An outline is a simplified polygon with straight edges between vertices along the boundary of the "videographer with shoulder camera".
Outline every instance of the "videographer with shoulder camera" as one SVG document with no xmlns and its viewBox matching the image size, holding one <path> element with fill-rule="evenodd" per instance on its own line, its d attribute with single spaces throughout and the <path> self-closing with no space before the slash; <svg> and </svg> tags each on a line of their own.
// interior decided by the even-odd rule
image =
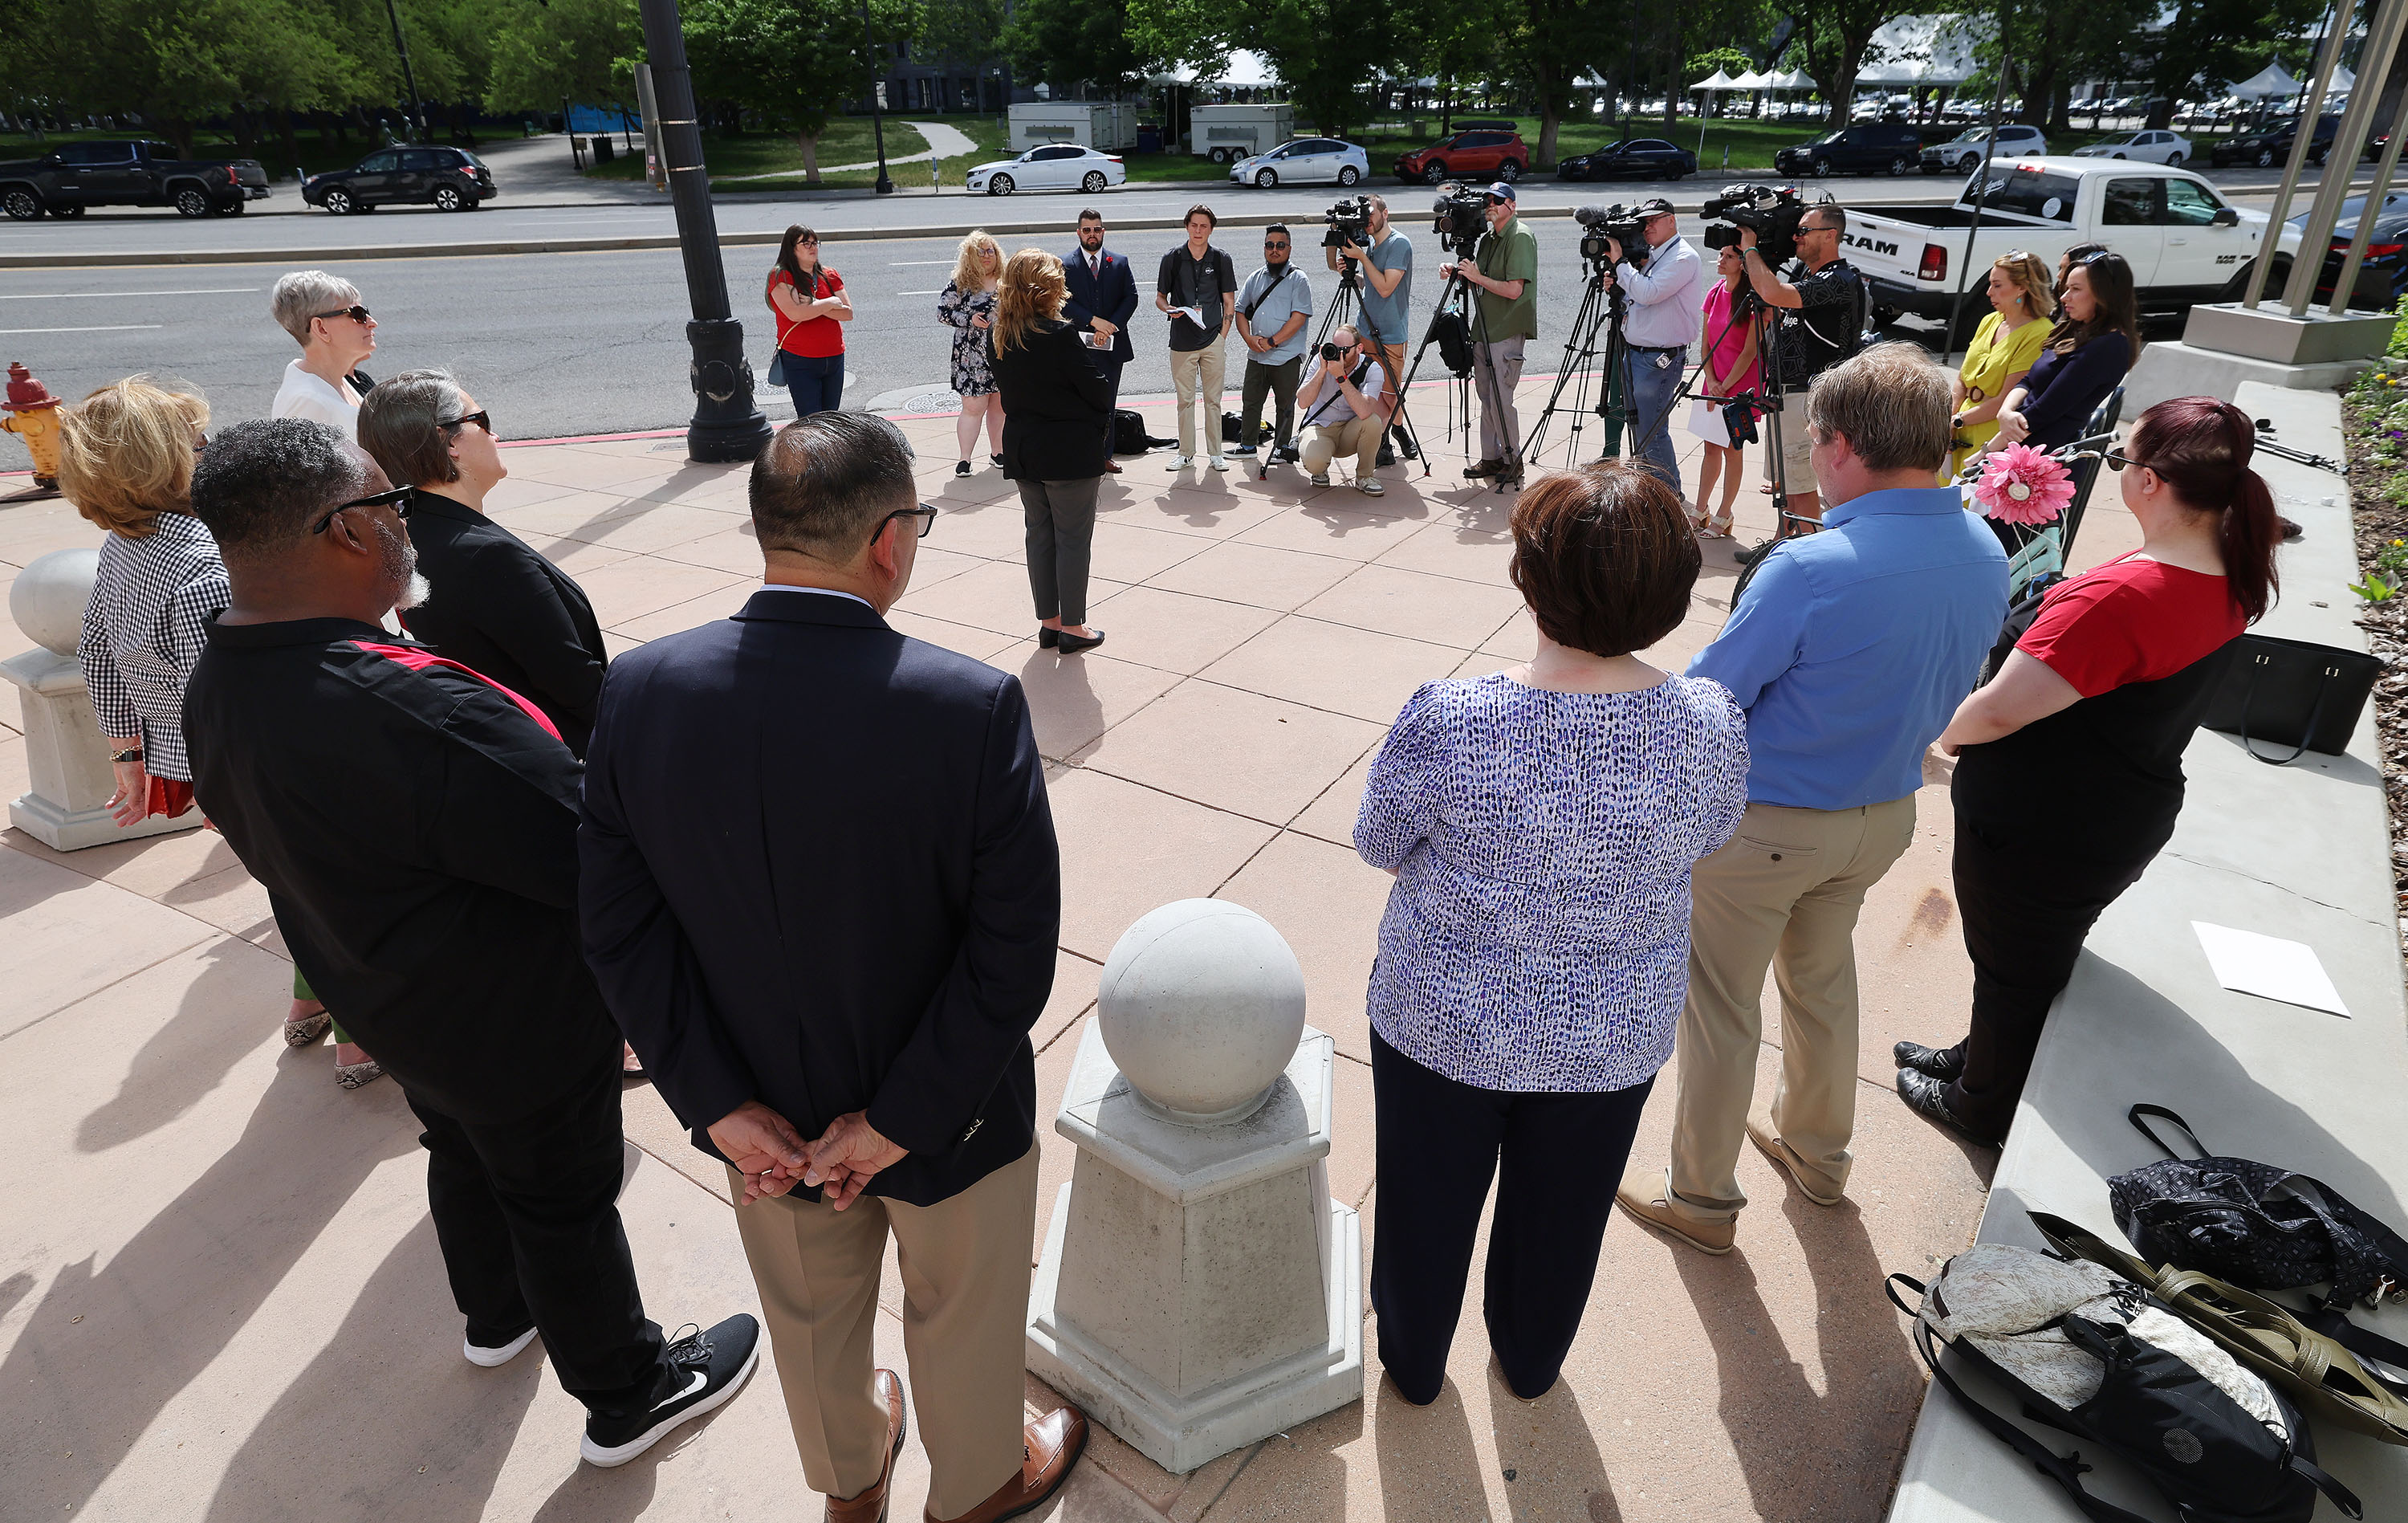
<svg viewBox="0 0 2408 1523">
<path fill-rule="evenodd" d="M 1477 294 L 1473 338 L 1475 388 L 1481 404 L 1481 458 L 1463 472 L 1469 480 L 1493 479 L 1518 485 L 1522 478 L 1521 428 L 1512 398 L 1523 370 L 1525 342 L 1536 338 L 1537 241 L 1516 218 L 1516 194 L 1512 184 L 1499 180 L 1485 190 L 1488 231 L 1481 237 L 1470 261 L 1451 260 L 1440 266 L 1443 278 L 1460 273 Z"/>
<path fill-rule="evenodd" d="M 1387 383 L 1389 413 L 1393 414 L 1404 374 L 1406 348 L 1410 338 L 1410 308 L 1412 281 L 1413 246 L 1409 237 L 1393 229 L 1384 197 L 1368 193 L 1358 198 L 1365 210 L 1365 241 L 1358 241 L 1342 231 L 1329 235 L 1340 241 L 1325 247 L 1326 263 L 1332 271 L 1341 270 L 1341 259 L 1354 261 L 1360 268 L 1363 286 L 1360 298 L 1362 336 L 1380 363 Z"/>
<path fill-rule="evenodd" d="M 1643 269 L 1627 260 L 1622 241 L 1609 234 L 1606 239 L 1613 268 L 1607 280 L 1626 293 L 1631 302 L 1623 323 L 1623 349 L 1627 357 L 1627 403 L 1636 454 L 1678 493 L 1683 490 L 1676 452 L 1670 437 L 1670 414 L 1678 397 L 1690 347 L 1698 338 L 1701 321 L 1699 290 L 1704 280 L 1700 256 L 1679 233 L 1676 214 L 1670 201 L 1657 196 L 1641 202 L 1634 208 L 1646 247 L 1639 251 Z"/>
<path fill-rule="evenodd" d="M 1334 455 L 1352 453 L 1354 457 L 1354 487 L 1363 494 L 1381 496 L 1384 489 L 1374 474 L 1387 416 L 1385 375 L 1374 346 L 1353 326 L 1337 327 L 1315 358 L 1312 373 L 1298 392 L 1297 400 L 1305 409 L 1303 425 L 1311 436 L 1302 447 L 1302 464 L 1314 486 L 1329 485 L 1328 469 Z"/>
<path fill-rule="evenodd" d="M 1786 280 L 1768 263 L 1758 246 L 1759 231 L 1742 223 L 1738 229 L 1738 242 L 1753 291 L 1769 306 L 1795 314 L 1777 325 L 1770 379 L 1782 395 L 1801 397 L 1817 375 L 1855 352 L 1865 315 L 1863 280 L 1841 254 L 1847 213 L 1836 205 L 1810 207 L 1799 219 L 1795 240 L 1799 274 Z M 1818 521 L 1822 509 L 1801 407 L 1784 417 L 1781 433 L 1788 513 Z M 1743 565 L 1762 556 L 1779 536 L 1736 554 Z"/>
</svg>

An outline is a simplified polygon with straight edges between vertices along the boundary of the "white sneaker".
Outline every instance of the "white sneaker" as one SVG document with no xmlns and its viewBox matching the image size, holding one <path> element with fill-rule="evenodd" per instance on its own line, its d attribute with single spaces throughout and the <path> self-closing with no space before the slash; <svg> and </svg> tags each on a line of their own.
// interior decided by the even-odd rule
<svg viewBox="0 0 2408 1523">
<path fill-rule="evenodd" d="M 1357 477 L 1354 484 L 1357 491 L 1369 496 L 1382 496 L 1385 492 L 1383 484 L 1375 478 L 1369 476 Z"/>
<path fill-rule="evenodd" d="M 1211 470 L 1226 472 L 1230 467 L 1226 457 L 1218 453 L 1209 456 L 1209 466 Z"/>
<path fill-rule="evenodd" d="M 1170 468 L 1174 472 L 1187 470 L 1193 468 L 1195 463 L 1193 455 L 1180 454 L 1175 457 Z"/>
<path fill-rule="evenodd" d="M 1330 480 L 1326 472 L 1312 472 L 1309 479 L 1312 485 L 1326 487 L 1330 484 Z"/>
</svg>

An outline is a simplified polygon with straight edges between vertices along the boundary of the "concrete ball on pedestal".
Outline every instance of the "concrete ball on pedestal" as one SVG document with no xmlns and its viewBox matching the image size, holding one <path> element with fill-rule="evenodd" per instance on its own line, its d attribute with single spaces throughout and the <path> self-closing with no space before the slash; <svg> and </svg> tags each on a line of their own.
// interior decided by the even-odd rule
<svg viewBox="0 0 2408 1523">
<path fill-rule="evenodd" d="M 1100 983 L 1098 1025 L 1106 1049 L 1142 1099 L 1178 1122 L 1201 1125 L 1240 1120 L 1259 1107 L 1296 1054 L 1306 1019 L 1306 991 L 1299 963 L 1283 937 L 1257 913 L 1226 900 L 1199 898 L 1173 902 L 1140 917 L 1121 938 L 1108 959 Z"/>
<path fill-rule="evenodd" d="M 66 549 L 37 557 L 18 575 L 10 592 L 9 611 L 14 623 L 39 645 L 61 657 L 74 656 L 82 632 L 83 618 L 96 577 L 98 555 L 97 549 Z"/>
</svg>

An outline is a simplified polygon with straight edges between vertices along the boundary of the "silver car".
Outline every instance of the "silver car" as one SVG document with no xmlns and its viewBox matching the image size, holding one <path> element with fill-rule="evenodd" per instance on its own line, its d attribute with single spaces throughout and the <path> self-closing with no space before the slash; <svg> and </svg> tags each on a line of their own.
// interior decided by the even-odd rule
<svg viewBox="0 0 2408 1523">
<path fill-rule="evenodd" d="M 1313 137 L 1291 140 L 1261 154 L 1240 159 L 1233 165 L 1229 175 L 1233 182 L 1268 189 L 1283 183 L 1332 183 L 1351 187 L 1369 176 L 1368 153 L 1363 148 L 1332 138 Z"/>
</svg>

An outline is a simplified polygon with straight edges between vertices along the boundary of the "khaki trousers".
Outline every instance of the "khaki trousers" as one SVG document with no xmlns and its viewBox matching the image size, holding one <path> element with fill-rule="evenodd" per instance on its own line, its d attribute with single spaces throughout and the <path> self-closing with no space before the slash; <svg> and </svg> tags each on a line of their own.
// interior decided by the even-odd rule
<svg viewBox="0 0 2408 1523">
<path fill-rule="evenodd" d="M 912 1412 L 931 1463 L 928 1512 L 938 1518 L 957 1518 L 977 1507 L 1017 1473 L 1023 1462 L 1025 1332 L 1033 1257 L 1039 1149 L 1034 1143 L 1022 1158 L 937 1205 L 919 1207 L 864 1195 L 841 1213 L 810 1200 L 777 1197 L 736 1208 L 739 1234 L 754 1277 L 806 1481 L 824 1496 L 851 1499 L 877 1482 L 887 1456 L 886 1417 L 873 1393 L 874 1341 L 883 1250 L 890 1231 L 897 1243 Z M 731 1169 L 730 1188 L 740 1201 L 743 1178 Z"/>
<path fill-rule="evenodd" d="M 1170 368 L 1177 402 L 1180 453 L 1188 457 L 1200 453 L 1219 455 L 1225 453 L 1221 420 L 1225 361 L 1224 342 L 1217 336 L 1212 343 L 1200 350 L 1170 352 Z M 1197 445 L 1195 405 L 1200 389 L 1205 402 L 1205 448 L 1199 452 Z"/>
<path fill-rule="evenodd" d="M 1883 804 L 1833 812 L 1750 803 L 1733 839 L 1694 869 L 1689 987 L 1676 1039 L 1678 1079 L 1671 1160 L 1672 1210 L 1699 1222 L 1726 1222 L 1747 1203 L 1734 1174 L 1752 1099 L 1762 1029 L 1760 997 L 1768 966 L 1773 970 L 1782 1003 L 1782 1072 L 1771 1112 L 1772 1129 L 1797 1155 L 1820 1194 L 1840 1194 L 1849 1175 L 1856 1075 L 1858 995 L 1852 935 L 1866 894 L 1903 853 L 1913 837 L 1916 802 L 1913 795 Z"/>
<path fill-rule="evenodd" d="M 1334 456 L 1353 454 L 1357 479 L 1372 476 L 1384 430 L 1383 413 L 1377 411 L 1369 418 L 1350 418 L 1342 424 L 1315 425 L 1301 447 L 1300 459 L 1304 469 L 1311 475 L 1326 474 Z"/>
</svg>

